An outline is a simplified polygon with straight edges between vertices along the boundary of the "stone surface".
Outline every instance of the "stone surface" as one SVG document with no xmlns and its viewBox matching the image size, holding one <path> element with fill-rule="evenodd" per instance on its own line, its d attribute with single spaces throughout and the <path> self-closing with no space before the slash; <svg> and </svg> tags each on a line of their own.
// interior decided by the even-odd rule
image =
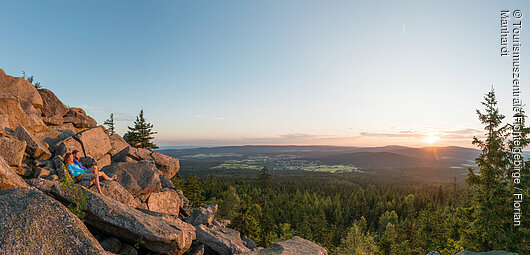
<svg viewBox="0 0 530 255">
<path fill-rule="evenodd" d="M 141 212 L 116 201 L 110 198 L 96 194 L 82 187 L 79 187 L 86 199 L 87 205 L 85 222 L 95 228 L 105 233 L 116 237 L 124 241 L 135 243 L 141 240 L 140 245 L 152 251 L 165 254 L 182 254 L 186 252 L 195 238 L 194 227 L 181 221 L 177 224 L 172 222 L 163 221 L 158 218 Z M 72 201 L 72 199 L 60 185 L 54 185 L 50 192 L 61 201 Z"/>
<path fill-rule="evenodd" d="M 136 249 L 132 246 L 127 244 L 122 244 L 122 247 L 119 252 L 120 255 L 137 255 L 138 253 Z"/>
<path fill-rule="evenodd" d="M 111 145 L 110 140 L 103 127 L 104 126 L 99 126 L 94 128 L 88 129 L 77 134 L 73 137 L 81 143 L 84 150 L 85 156 L 89 156 L 95 159 L 100 159 L 112 149 Z"/>
<path fill-rule="evenodd" d="M 149 197 L 147 203 L 149 210 L 166 214 L 175 215 L 179 215 L 179 210 L 182 205 L 182 201 L 176 191 L 171 189 L 167 189 L 161 192 L 152 193 Z"/>
<path fill-rule="evenodd" d="M 55 174 L 55 170 L 47 167 L 37 167 L 35 170 L 34 174 L 34 178 L 45 178 L 51 175 Z"/>
<path fill-rule="evenodd" d="M 63 117 L 57 116 L 52 116 L 50 117 L 42 117 L 42 121 L 48 126 L 62 126 L 64 123 L 64 121 Z"/>
<path fill-rule="evenodd" d="M 195 226 L 196 230 L 196 237 L 199 242 L 204 244 L 211 248 L 215 251 L 221 255 L 228 255 L 242 253 L 252 251 L 244 245 L 240 237 L 240 233 L 235 230 L 223 227 L 220 227 L 212 225 L 208 227 L 204 225 Z M 304 253 L 297 253 L 300 254 L 306 254 Z"/>
<path fill-rule="evenodd" d="M 47 126 L 43 121 L 39 114 L 27 114 L 30 124 L 29 129 L 36 133 L 45 132 L 49 131 Z"/>
<path fill-rule="evenodd" d="M 9 121 L 9 116 L 7 114 L 1 113 L 0 114 L 0 132 L 4 132 L 6 128 L 12 129 L 11 128 Z"/>
<path fill-rule="evenodd" d="M 32 188 L 21 188 L 5 190 L 0 190 L 0 241 L 0 249 L 3 254 L 104 254 L 104 250 L 101 246 L 88 230 L 83 223 L 64 206 L 55 200 L 45 195 L 36 189 Z"/>
<path fill-rule="evenodd" d="M 161 184 L 162 188 L 176 189 L 175 188 L 175 187 L 173 183 L 168 177 L 164 175 L 160 175 Z"/>
<path fill-rule="evenodd" d="M 86 115 L 86 114 L 83 109 L 77 108 L 70 108 L 63 118 L 64 119 L 64 123 L 72 123 L 75 127 L 80 128 L 89 128 L 94 127 L 98 124 L 97 123 L 94 119 Z"/>
<path fill-rule="evenodd" d="M 63 155 L 68 152 L 70 152 L 70 154 L 73 150 L 77 150 L 81 152 L 82 155 L 83 153 L 83 148 L 81 144 L 73 137 L 68 137 L 70 138 L 67 138 L 61 142 L 59 144 L 55 152 L 56 155 Z"/>
<path fill-rule="evenodd" d="M 79 160 L 83 166 L 87 167 L 88 168 L 92 168 L 95 164 L 96 166 L 96 161 L 91 157 L 82 157 L 80 158 L 79 159 Z"/>
<path fill-rule="evenodd" d="M 8 120 L 9 128 L 15 128 L 20 125 L 30 128 L 31 127 L 30 122 L 27 115 L 21 107 L 19 98 L 14 96 L 10 96 L 0 95 L 0 114 L 8 116 Z"/>
<path fill-rule="evenodd" d="M 161 185 L 158 170 L 152 161 L 144 160 L 143 161 L 133 162 L 121 162 L 112 164 L 101 169 L 104 172 L 110 177 L 115 176 L 118 178 L 118 182 L 132 194 L 138 197 L 142 195 L 147 196 L 154 192 L 158 192 L 161 188 Z"/>
<path fill-rule="evenodd" d="M 132 160 L 137 161 L 147 159 L 152 159 L 151 154 L 152 153 L 150 150 L 141 148 L 137 148 L 130 146 L 128 146 L 113 156 L 113 161 L 116 162 L 126 162 L 131 161 L 127 158 L 134 159 Z"/>
<path fill-rule="evenodd" d="M 195 226 L 197 226 L 203 224 L 207 226 L 211 225 L 215 217 L 215 213 L 217 212 L 218 206 L 217 204 L 213 204 L 197 208 L 194 208 L 192 213 L 190 217 L 185 221 Z"/>
<path fill-rule="evenodd" d="M 257 251 L 248 252 L 242 254 L 249 255 L 266 255 L 270 254 L 293 255 L 305 254 L 308 255 L 326 255 L 328 254 L 326 250 L 318 245 L 314 243 L 297 236 L 296 236 L 286 241 L 276 242 L 271 248 L 264 249 Z"/>
<path fill-rule="evenodd" d="M 51 188 L 55 185 L 60 183 L 54 181 L 43 179 L 28 179 L 26 180 L 25 180 L 28 185 L 36 188 L 42 192 L 47 195 L 51 195 Z"/>
<path fill-rule="evenodd" d="M 150 155 L 154 160 L 157 167 L 161 172 L 161 173 L 169 178 L 172 178 L 179 171 L 180 167 L 179 161 L 178 159 L 174 157 L 168 156 L 159 152 L 154 152 Z"/>
<path fill-rule="evenodd" d="M 29 166 L 24 163 L 22 163 L 22 165 L 18 167 L 12 167 L 17 174 L 21 176 L 28 177 L 33 176 L 34 174 L 34 170 L 33 168 Z"/>
<path fill-rule="evenodd" d="M 9 189 L 22 187 L 26 187 L 28 186 L 21 177 L 17 175 L 15 171 L 10 167 L 9 166 L 4 159 L 0 155 L 0 189 Z"/>
<path fill-rule="evenodd" d="M 35 87 L 28 81 L 21 77 L 16 77 L 10 76 L 5 74 L 4 70 L 0 69 L 0 96 L 7 95 L 12 95 L 17 96 L 20 100 L 20 104 L 26 113 L 36 113 L 40 114 L 43 107 L 43 102 L 41 96 Z"/>
<path fill-rule="evenodd" d="M 60 142 L 72 136 L 78 132 L 76 128 L 70 123 L 60 126 L 49 127 L 49 131 L 35 134 L 36 138 L 44 143 L 48 144 L 50 150 L 53 154 L 57 148 Z"/>
<path fill-rule="evenodd" d="M 97 159 L 97 164 L 100 169 L 102 169 L 102 168 L 111 164 L 111 156 L 109 154 L 105 154 L 103 157 L 98 160 Z"/>
<path fill-rule="evenodd" d="M 121 151 L 127 147 L 130 146 L 121 136 L 117 134 L 114 134 L 109 137 L 111 142 L 112 148 L 111 152 L 113 155 Z"/>
<path fill-rule="evenodd" d="M 133 208 L 137 208 L 141 202 L 125 189 L 122 185 L 115 181 L 108 181 L 104 180 L 100 182 L 100 186 L 103 194 L 115 200 Z M 97 194 L 97 188 L 94 184 L 91 188 L 89 189 Z"/>
<path fill-rule="evenodd" d="M 4 158 L 8 165 L 18 167 L 22 165 L 22 161 L 26 147 L 26 142 L 21 141 L 7 137 L 0 137 L 0 157 Z"/>
<path fill-rule="evenodd" d="M 117 254 L 121 249 L 122 244 L 120 240 L 114 237 L 110 237 L 101 241 L 100 243 L 104 250 Z"/>
<path fill-rule="evenodd" d="M 192 255 L 204 255 L 205 253 L 205 246 L 204 244 L 200 244 L 198 245 L 192 249 L 191 253 L 189 254 Z"/>
<path fill-rule="evenodd" d="M 45 160 L 49 159 L 51 157 L 51 153 L 48 150 L 44 144 L 43 144 L 38 140 L 27 130 L 22 126 L 18 126 L 15 130 L 13 134 L 18 140 L 26 142 L 27 146 L 26 147 L 26 152 L 31 156 L 36 159 Z"/>
<path fill-rule="evenodd" d="M 43 116 L 48 117 L 56 116 L 62 118 L 68 112 L 68 108 L 61 102 L 53 92 L 47 89 L 38 89 L 38 93 L 39 93 L 42 99 L 43 105 L 42 112 Z"/>
</svg>

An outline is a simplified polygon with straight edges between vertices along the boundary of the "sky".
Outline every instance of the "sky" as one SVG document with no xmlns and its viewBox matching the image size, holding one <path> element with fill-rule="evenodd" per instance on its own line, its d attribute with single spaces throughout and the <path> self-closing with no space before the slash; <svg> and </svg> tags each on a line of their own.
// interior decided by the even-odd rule
<svg viewBox="0 0 530 255">
<path fill-rule="evenodd" d="M 148 122 L 154 123 L 155 141 L 159 146 L 210 146 L 256 144 L 289 144 L 361 146 L 401 145 L 418 147 L 451 145 L 471 147 L 472 136 L 484 133 L 475 111 L 492 86 L 496 89 L 501 113 L 511 115 L 511 57 L 500 57 L 500 11 L 521 9 L 524 23 L 530 19 L 530 4 L 526 1 L 367 1 L 292 1 L 6 1 L 2 4 L 0 48 L 0 66 L 8 75 L 21 76 L 22 71 L 34 76 L 44 87 L 53 91 L 69 107 L 81 107 L 101 124 L 114 112 L 118 134 L 124 134 L 142 108 Z M 526 60 L 530 55 L 525 47 L 530 33 L 523 25 L 521 59 L 521 86 L 524 102 L 529 100 L 527 75 L 530 71 Z"/>
</svg>

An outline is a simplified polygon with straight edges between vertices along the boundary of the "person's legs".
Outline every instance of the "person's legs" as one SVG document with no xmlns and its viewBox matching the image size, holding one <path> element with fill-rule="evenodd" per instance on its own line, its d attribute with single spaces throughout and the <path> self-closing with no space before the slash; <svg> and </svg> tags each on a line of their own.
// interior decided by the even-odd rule
<svg viewBox="0 0 530 255">
<path fill-rule="evenodd" d="M 93 181 L 94 179 L 98 192 L 102 195 L 104 195 L 101 190 L 99 179 L 98 175 L 94 174 L 91 174 L 92 178 Z"/>
<path fill-rule="evenodd" d="M 112 178 L 108 176 L 103 172 L 98 172 L 98 176 L 103 178 L 105 180 L 116 180 L 115 176 L 114 178 Z"/>
</svg>

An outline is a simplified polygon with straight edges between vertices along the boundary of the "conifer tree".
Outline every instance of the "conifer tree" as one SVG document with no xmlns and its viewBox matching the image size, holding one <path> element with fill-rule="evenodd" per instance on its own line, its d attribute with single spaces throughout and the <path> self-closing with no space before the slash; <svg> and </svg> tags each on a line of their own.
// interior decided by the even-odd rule
<svg viewBox="0 0 530 255">
<path fill-rule="evenodd" d="M 109 135 L 114 135 L 115 133 L 115 125 L 113 115 L 113 113 L 111 113 L 109 119 L 105 120 L 104 125 L 106 125 L 108 129 L 109 133 Z"/>
<path fill-rule="evenodd" d="M 273 230 L 273 222 L 270 213 L 270 207 L 268 199 L 269 199 L 271 186 L 271 177 L 268 171 L 267 167 L 263 167 L 260 174 L 259 179 L 261 186 L 262 198 L 262 202 L 261 206 L 262 208 L 262 212 L 260 224 L 261 228 L 261 245 L 264 247 L 269 247 L 272 241 L 273 237 L 272 238 Z"/>
<path fill-rule="evenodd" d="M 157 133 L 152 131 L 153 127 L 153 124 L 149 123 L 144 119 L 144 114 L 142 109 L 139 115 L 134 123 L 134 127 L 128 127 L 129 130 L 127 134 L 127 141 L 131 146 L 139 148 L 155 149 L 159 148 L 152 142 L 150 141 L 154 139 L 153 135 Z"/>
<path fill-rule="evenodd" d="M 502 120 L 506 117 L 499 113 L 494 90 L 492 89 L 484 98 L 485 114 L 477 109 L 477 114 L 486 131 L 484 140 L 474 137 L 473 144 L 479 147 L 482 152 L 475 162 L 478 167 L 478 173 L 476 173 L 470 168 L 466 182 L 472 190 L 471 223 L 466 235 L 465 241 L 466 248 L 470 248 L 478 251 L 501 250 L 509 250 L 513 247 L 511 219 L 513 217 L 510 213 L 512 198 L 510 192 L 512 185 L 508 177 L 508 173 L 510 166 L 510 157 L 507 146 L 505 142 L 508 134 L 508 130 L 507 126 L 502 126 Z"/>
</svg>

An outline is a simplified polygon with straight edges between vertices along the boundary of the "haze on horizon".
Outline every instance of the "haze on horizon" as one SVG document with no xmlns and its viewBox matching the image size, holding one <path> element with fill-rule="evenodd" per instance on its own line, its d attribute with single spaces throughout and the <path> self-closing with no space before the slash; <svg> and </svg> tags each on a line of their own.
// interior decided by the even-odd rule
<svg viewBox="0 0 530 255">
<path fill-rule="evenodd" d="M 454 145 L 471 148 L 472 137 L 484 133 L 475 113 L 487 91 L 494 85 L 502 113 L 509 116 L 511 112 L 510 58 L 500 58 L 500 10 L 528 7 L 524 1 L 448 1 L 430 4 L 425 1 L 331 2 L 300 1 L 239 1 L 205 2 L 161 1 L 146 3 L 142 1 L 43 2 L 39 1 L 22 1 L 3 3 L 3 10 L 25 10 L 23 18 L 18 12 L 4 11 L 1 17 L 4 37 L 0 42 L 1 67 L 9 75 L 20 76 L 23 70 L 53 91 L 68 106 L 82 107 L 101 124 L 111 113 L 115 114 L 119 133 L 123 134 L 142 108 L 157 132 L 155 143 L 161 146 L 208 146 L 262 144 L 375 146 L 395 144 L 414 147 Z M 525 42 L 530 40 L 524 28 L 521 38 L 523 45 L 521 66 L 523 101 L 529 100 L 525 78 L 529 72 Z"/>
</svg>

